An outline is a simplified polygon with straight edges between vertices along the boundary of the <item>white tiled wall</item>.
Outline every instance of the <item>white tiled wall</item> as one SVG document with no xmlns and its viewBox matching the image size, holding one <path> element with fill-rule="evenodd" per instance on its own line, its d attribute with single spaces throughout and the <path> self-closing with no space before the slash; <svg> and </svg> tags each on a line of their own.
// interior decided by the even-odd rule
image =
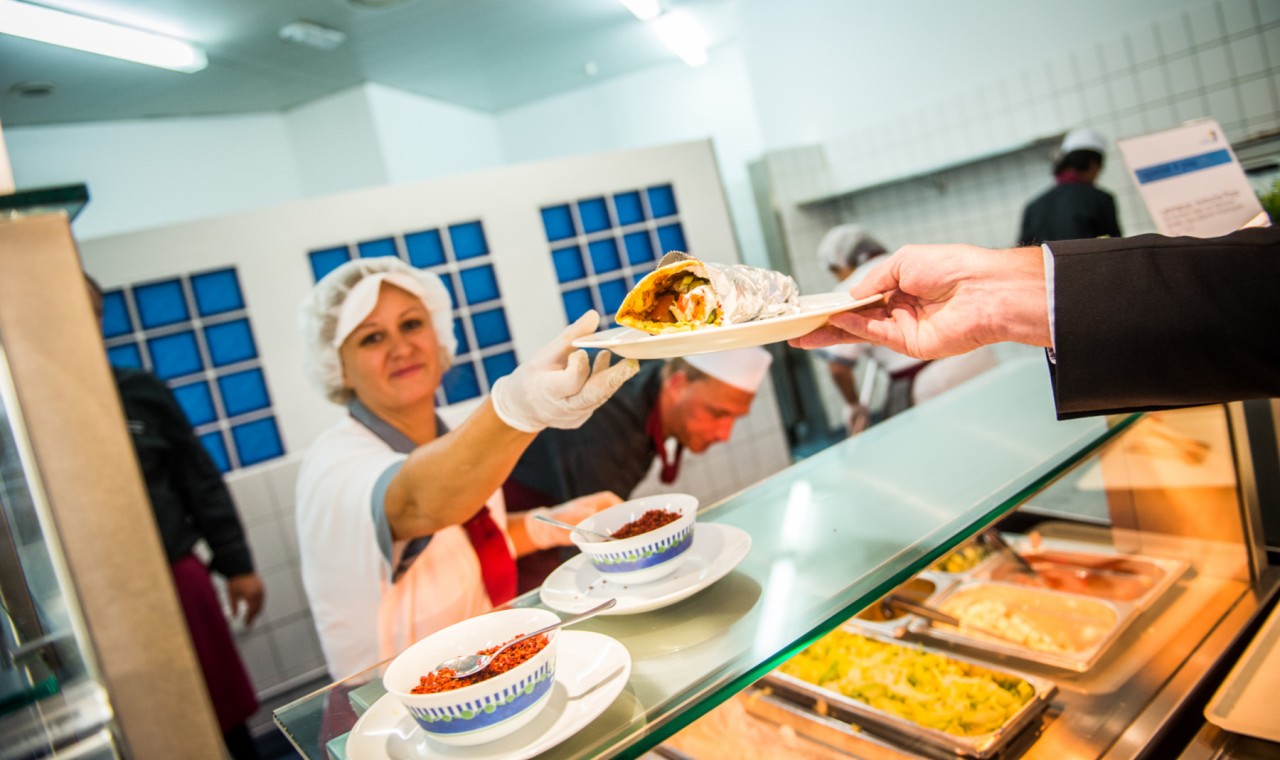
<svg viewBox="0 0 1280 760">
<path fill-rule="evenodd" d="M 1014 245 L 1024 204 L 1052 184 L 1050 160 L 1060 134 L 1076 126 L 1089 125 L 1115 140 L 1170 128 L 1192 118 L 1215 117 L 1233 143 L 1280 128 L 1280 3 L 1275 0 L 1222 0 L 1155 18 L 1056 58 L 1028 62 L 1000 79 L 965 88 L 914 113 L 814 146 L 771 153 L 767 159 L 786 246 L 803 293 L 830 289 L 835 283 L 815 259 L 816 246 L 829 227 L 849 220 L 865 224 L 890 250 L 906 243 L 959 242 L 994 247 Z M 1155 229 L 1116 149 L 1111 151 L 1099 184 L 1115 195 L 1124 234 L 1151 232 Z M 830 412 L 840 407 L 830 383 L 823 382 L 824 400 Z"/>
</svg>

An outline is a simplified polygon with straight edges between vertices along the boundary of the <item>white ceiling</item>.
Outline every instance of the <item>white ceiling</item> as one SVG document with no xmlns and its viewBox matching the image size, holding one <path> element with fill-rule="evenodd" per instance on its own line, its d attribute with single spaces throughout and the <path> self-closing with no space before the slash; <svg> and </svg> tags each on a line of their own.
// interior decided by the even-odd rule
<svg viewBox="0 0 1280 760">
<path fill-rule="evenodd" d="M 678 59 L 616 0 L 409 0 L 393 8 L 358 8 L 352 0 L 44 0 L 40 3 L 183 38 L 205 48 L 210 66 L 194 75 L 172 72 L 0 34 L 0 123 L 8 127 L 144 118 L 205 116 L 283 110 L 357 85 L 371 82 L 485 112 L 496 112 L 605 79 Z M 686 9 L 703 25 L 714 47 L 736 36 L 736 0 L 664 0 L 664 7 Z M 346 44 L 328 52 L 281 41 L 278 28 L 294 20 L 307 20 L 346 32 Z M 53 93 L 35 98 L 17 92 L 24 83 L 51 83 Z M 590 62 L 597 72 L 593 78 L 585 70 Z"/>
</svg>

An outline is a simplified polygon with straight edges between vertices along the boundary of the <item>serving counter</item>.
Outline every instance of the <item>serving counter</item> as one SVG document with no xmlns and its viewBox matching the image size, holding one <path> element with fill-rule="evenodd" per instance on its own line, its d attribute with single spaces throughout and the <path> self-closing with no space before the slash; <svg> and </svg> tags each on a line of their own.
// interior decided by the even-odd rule
<svg viewBox="0 0 1280 760">
<path fill-rule="evenodd" d="M 639 614 L 591 619 L 576 628 L 606 634 L 625 645 L 633 664 L 620 697 L 593 722 L 542 755 L 548 757 L 637 756 L 659 745 L 731 698 L 758 706 L 757 682 L 788 659 L 983 530 L 1022 507 L 1043 535 L 1181 559 L 1189 570 L 1131 624 L 1101 663 L 1086 673 L 1043 672 L 1058 684 L 1058 697 L 1017 752 L 1047 757 L 1070 748 L 1073 756 L 1129 755 L 1155 738 L 1256 611 L 1272 581 L 1251 564 L 1244 523 L 1257 519 L 1239 508 L 1234 481 L 1211 519 L 1237 528 L 1193 536 L 1143 530 L 1141 515 L 1169 501 L 1131 483 L 1116 488 L 1096 486 L 1118 482 L 1151 447 L 1101 456 L 1113 441 L 1143 440 L 1141 414 L 1057 422 L 1042 358 L 1007 363 L 948 393 L 810 458 L 700 512 L 698 521 L 737 527 L 751 535 L 751 550 L 732 573 L 683 602 Z M 308 758 L 347 757 L 347 738 L 361 715 L 383 696 L 380 665 L 280 708 L 274 719 L 302 754 Z M 1237 448 L 1222 408 L 1211 408 L 1216 439 L 1206 446 Z M 843 732 L 866 753 L 880 741 L 860 738 L 843 723 Z M 514 600 L 513 606 L 540 606 L 536 591 Z M 1096 525 L 1121 510 L 1129 524 Z M 913 749 L 882 747 L 887 756 L 912 756 Z M 1061 514 L 1094 515 L 1082 521 L 1063 520 Z M 843 742 L 815 737 L 829 748 Z"/>
</svg>

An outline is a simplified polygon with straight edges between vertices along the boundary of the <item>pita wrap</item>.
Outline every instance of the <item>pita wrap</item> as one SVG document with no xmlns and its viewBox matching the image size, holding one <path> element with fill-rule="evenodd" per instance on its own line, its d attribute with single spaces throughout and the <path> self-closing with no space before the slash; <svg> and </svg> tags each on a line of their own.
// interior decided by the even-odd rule
<svg viewBox="0 0 1280 760">
<path fill-rule="evenodd" d="M 615 317 L 618 324 L 655 334 L 729 325 L 797 313 L 799 293 L 797 284 L 791 277 L 779 272 L 745 265 L 704 262 L 674 250 L 664 256 L 658 268 L 643 278 L 627 295 Z"/>
</svg>

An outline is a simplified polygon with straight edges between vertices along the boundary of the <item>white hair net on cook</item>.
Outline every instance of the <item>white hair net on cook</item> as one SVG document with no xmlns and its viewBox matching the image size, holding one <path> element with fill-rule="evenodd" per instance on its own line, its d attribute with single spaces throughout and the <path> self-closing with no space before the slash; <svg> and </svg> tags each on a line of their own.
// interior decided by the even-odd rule
<svg viewBox="0 0 1280 760">
<path fill-rule="evenodd" d="M 817 254 L 820 264 L 829 269 L 840 267 L 856 268 L 873 256 L 886 252 L 885 247 L 870 234 L 861 224 L 842 224 L 829 230 L 818 245 Z"/>
<path fill-rule="evenodd" d="M 418 297 L 430 313 L 433 328 L 441 350 L 441 359 L 446 368 L 451 363 L 457 349 L 457 340 L 453 329 L 452 304 L 448 291 L 437 275 L 417 269 L 394 257 L 385 256 L 349 261 L 334 269 L 315 285 L 301 304 L 299 316 L 306 352 L 305 361 L 308 374 L 329 400 L 339 404 L 346 404 L 352 397 L 350 389 L 345 387 L 339 349 L 345 338 L 375 308 L 382 282 L 394 285 Z"/>
</svg>

